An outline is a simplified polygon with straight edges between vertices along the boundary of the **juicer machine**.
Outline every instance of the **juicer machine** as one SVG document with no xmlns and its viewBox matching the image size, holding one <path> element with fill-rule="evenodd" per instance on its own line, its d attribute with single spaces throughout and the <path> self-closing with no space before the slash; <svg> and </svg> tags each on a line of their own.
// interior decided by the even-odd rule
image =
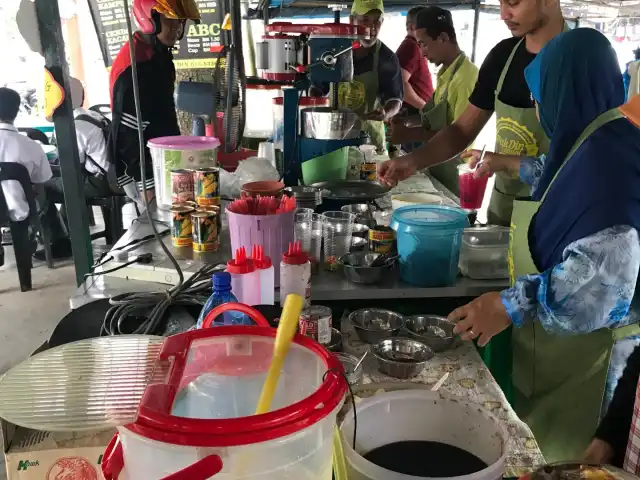
<svg viewBox="0 0 640 480">
<path fill-rule="evenodd" d="M 301 170 L 302 164 L 344 147 L 356 146 L 369 142 L 369 137 L 361 132 L 359 117 L 351 111 L 339 108 L 339 84 L 353 80 L 353 50 L 360 48 L 360 40 L 369 36 L 367 27 L 339 23 L 339 9 L 336 13 L 336 23 L 318 24 L 297 24 L 278 22 L 266 25 L 263 41 L 257 44 L 257 68 L 262 71 L 262 80 L 282 84 L 284 101 L 283 151 L 284 179 L 286 185 L 291 186 L 297 185 L 302 177 Z M 329 94 L 330 106 L 299 109 L 300 96 L 312 89 L 318 90 L 323 94 Z"/>
</svg>

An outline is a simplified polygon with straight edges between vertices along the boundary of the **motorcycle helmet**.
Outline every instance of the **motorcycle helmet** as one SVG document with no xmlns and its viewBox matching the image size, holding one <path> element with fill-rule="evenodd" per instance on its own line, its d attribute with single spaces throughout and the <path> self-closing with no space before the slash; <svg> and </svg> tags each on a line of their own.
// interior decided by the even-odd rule
<svg viewBox="0 0 640 480">
<path fill-rule="evenodd" d="M 199 24 L 200 20 L 200 14 L 194 0 L 133 0 L 133 13 L 137 23 L 141 31 L 146 34 L 157 34 L 160 30 L 160 20 L 159 15 L 163 15 L 168 18 L 172 19 L 191 20 Z"/>
</svg>

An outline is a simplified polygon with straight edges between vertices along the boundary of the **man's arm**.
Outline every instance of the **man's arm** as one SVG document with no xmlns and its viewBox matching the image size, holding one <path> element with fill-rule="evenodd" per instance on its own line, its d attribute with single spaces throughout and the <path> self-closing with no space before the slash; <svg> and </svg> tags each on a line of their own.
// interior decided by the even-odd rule
<svg viewBox="0 0 640 480">
<path fill-rule="evenodd" d="M 446 161 L 452 158 L 460 153 L 472 143 L 487 123 L 491 117 L 492 112 L 484 110 L 469 104 L 459 118 L 451 125 L 441 130 L 425 145 L 405 157 L 405 160 L 414 162 L 418 170 L 430 167 Z"/>
<path fill-rule="evenodd" d="M 423 108 L 426 102 L 417 94 L 409 82 L 412 75 L 413 74 L 404 69 L 401 69 L 401 74 L 403 83 L 404 95 L 404 102 L 420 110 Z"/>
</svg>

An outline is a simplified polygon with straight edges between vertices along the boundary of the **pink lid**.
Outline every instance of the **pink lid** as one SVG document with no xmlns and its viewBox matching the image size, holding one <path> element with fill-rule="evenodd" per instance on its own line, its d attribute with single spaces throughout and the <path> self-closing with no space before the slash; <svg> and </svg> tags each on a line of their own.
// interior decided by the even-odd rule
<svg viewBox="0 0 640 480">
<path fill-rule="evenodd" d="M 220 145 L 220 140 L 214 137 L 200 136 L 167 136 L 165 137 L 160 137 L 149 140 L 147 144 L 150 147 L 161 148 L 173 150 L 208 150 L 216 148 Z"/>
<path fill-rule="evenodd" d="M 304 96 L 299 98 L 299 107 L 327 106 L 329 106 L 329 98 L 325 97 L 314 97 Z M 274 97 L 273 100 L 273 104 L 278 105 L 283 105 L 283 97 Z"/>
</svg>

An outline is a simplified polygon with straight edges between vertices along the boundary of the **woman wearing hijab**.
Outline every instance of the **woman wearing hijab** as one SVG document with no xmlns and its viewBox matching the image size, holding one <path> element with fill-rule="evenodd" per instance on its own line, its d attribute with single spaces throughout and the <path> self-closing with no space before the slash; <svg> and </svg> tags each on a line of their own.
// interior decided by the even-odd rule
<svg viewBox="0 0 640 480">
<path fill-rule="evenodd" d="M 599 420 L 613 346 L 616 342 L 640 333 L 636 320 L 630 312 L 640 265 L 640 131 L 617 111 L 625 97 L 622 79 L 616 56 L 608 40 L 596 30 L 580 28 L 561 34 L 549 42 L 525 71 L 526 80 L 537 103 L 540 122 L 551 142 L 548 156 L 537 159 L 490 155 L 479 170 L 485 173 L 510 170 L 532 186 L 533 196 L 530 201 L 517 201 L 512 219 L 509 259 L 512 287 L 503 291 L 486 294 L 451 313 L 450 319 L 458 322 L 456 330 L 465 339 L 476 339 L 483 346 L 495 335 L 513 325 L 513 380 L 515 409 L 532 429 L 548 462 L 577 458 L 589 442 Z M 624 365 L 624 354 L 617 362 Z"/>
</svg>

